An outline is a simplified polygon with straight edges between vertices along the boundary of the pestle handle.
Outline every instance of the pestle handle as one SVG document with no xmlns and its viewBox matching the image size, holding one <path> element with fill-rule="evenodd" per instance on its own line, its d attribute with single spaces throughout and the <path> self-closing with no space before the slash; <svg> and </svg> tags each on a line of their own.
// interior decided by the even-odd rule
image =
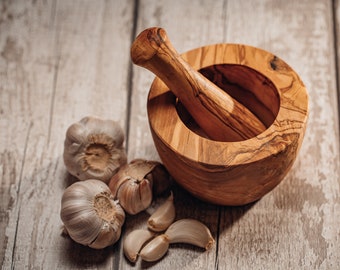
<svg viewBox="0 0 340 270">
<path fill-rule="evenodd" d="M 244 106 L 235 100 L 217 86 L 191 67 L 177 52 L 171 43 L 164 29 L 153 27 L 145 30 L 138 35 L 131 47 L 131 56 L 133 63 L 151 71 L 162 80 L 182 103 L 197 123 L 211 139 L 222 141 L 238 141 L 251 138 L 263 132 L 266 128 L 262 122 Z"/>
</svg>

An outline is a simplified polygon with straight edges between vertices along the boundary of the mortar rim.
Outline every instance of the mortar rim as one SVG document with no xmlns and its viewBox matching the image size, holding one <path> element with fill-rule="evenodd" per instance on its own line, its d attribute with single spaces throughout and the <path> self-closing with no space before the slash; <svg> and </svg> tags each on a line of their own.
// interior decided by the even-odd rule
<svg viewBox="0 0 340 270">
<path fill-rule="evenodd" d="M 198 140 L 195 144 L 200 147 L 208 149 L 223 149 L 224 155 L 228 156 L 228 152 L 232 157 L 235 151 L 240 152 L 240 148 L 244 148 L 244 152 L 249 153 L 249 145 L 254 153 L 251 157 L 243 157 L 238 154 L 234 160 L 228 160 L 227 166 L 232 166 L 243 165 L 254 162 L 258 162 L 271 156 L 276 155 L 283 151 L 292 143 L 296 143 L 298 149 L 303 139 L 308 117 L 308 93 L 303 83 L 297 73 L 285 62 L 273 54 L 262 49 L 249 45 L 233 43 L 218 43 L 195 48 L 180 55 L 190 63 L 193 68 L 197 70 L 211 65 L 226 64 L 233 64 L 245 66 L 255 70 L 271 81 L 277 90 L 280 101 L 279 109 L 276 117 L 273 123 L 262 133 L 248 140 L 233 142 L 214 141 L 200 136 L 186 126 L 181 120 L 174 105 L 172 109 L 177 123 L 181 123 L 181 130 L 186 132 L 184 135 L 189 138 L 187 141 Z M 174 152 L 192 161 L 210 165 L 219 165 L 226 166 L 225 162 L 221 163 L 218 159 L 211 158 L 208 160 L 201 158 L 206 156 L 201 155 L 200 157 L 190 154 L 190 151 L 180 151 L 171 141 L 168 136 L 170 134 L 164 134 L 155 128 L 155 118 L 151 116 L 150 107 L 150 103 L 153 97 L 154 88 L 159 84 L 163 85 L 162 94 L 170 94 L 170 91 L 157 76 L 153 81 L 149 91 L 147 107 L 149 123 L 150 127 L 155 135 Z M 279 130 L 284 130 L 284 122 L 283 113 L 287 112 L 288 108 L 296 108 L 296 115 L 299 121 L 298 122 L 297 132 L 301 134 L 302 138 L 299 137 L 292 142 L 286 142 L 284 138 L 280 138 Z M 273 151 L 259 151 L 261 145 L 274 148 L 267 144 L 277 137 L 277 144 Z M 210 58 L 204 56 L 208 53 L 213 53 L 219 61 L 207 62 Z M 289 98 L 292 93 L 300 97 L 300 103 L 294 105 L 294 101 Z M 235 54 L 227 53 L 231 50 L 237 50 Z M 290 107 L 286 108 L 289 100 Z M 263 63 L 265 63 L 266 68 L 264 69 Z M 255 50 L 256 54 L 252 54 Z M 245 57 L 237 57 L 241 55 Z"/>
</svg>

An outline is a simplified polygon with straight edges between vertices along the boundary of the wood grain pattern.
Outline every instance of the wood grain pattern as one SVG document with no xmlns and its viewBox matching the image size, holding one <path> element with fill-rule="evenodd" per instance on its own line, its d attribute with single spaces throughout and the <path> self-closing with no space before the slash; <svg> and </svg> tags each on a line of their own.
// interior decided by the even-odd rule
<svg viewBox="0 0 340 270">
<path fill-rule="evenodd" d="M 339 39 L 340 9 L 339 0 L 272 1 L 268 0 L 212 1 L 149 0 L 137 1 L 45 0 L 14 1 L 2 0 L 0 4 L 0 262 L 2 269 L 247 269 L 338 269 L 340 258 L 340 216 L 339 157 L 339 111 L 337 103 L 336 78 L 339 74 L 339 57 Z M 134 266 L 126 261 L 121 250 L 121 243 L 103 250 L 95 251 L 74 243 L 69 239 L 60 236 L 61 223 L 59 213 L 62 190 L 74 179 L 67 174 L 61 158 L 65 131 L 70 124 L 90 114 L 118 120 L 127 131 L 129 160 L 136 158 L 159 159 L 151 137 L 146 110 L 147 95 L 154 77 L 150 72 L 137 67 L 131 69 L 130 46 L 135 34 L 148 27 L 160 26 L 166 29 L 174 45 L 180 53 L 202 46 L 223 42 L 248 44 L 270 51 L 287 62 L 300 75 L 310 95 L 310 117 L 301 151 L 292 169 L 283 182 L 258 202 L 242 207 L 220 207 L 200 201 L 176 185 L 174 191 L 178 219 L 186 217 L 198 218 L 210 228 L 217 244 L 209 253 L 191 246 L 178 244 L 172 246 L 164 259 L 155 263 L 138 262 Z M 129 217 L 124 226 L 125 233 L 143 225 L 158 203 L 154 203 L 150 209 L 141 215 Z"/>
<path fill-rule="evenodd" d="M 226 22 L 229 29 L 227 37 L 238 42 L 250 43 L 268 50 L 282 58 L 296 70 L 306 85 L 310 98 L 310 110 L 309 121 L 304 142 L 298 160 L 284 181 L 271 193 L 235 221 L 235 211 L 224 210 L 222 216 L 219 254 L 221 258 L 230 257 L 220 262 L 221 269 L 229 269 L 228 265 L 240 265 L 244 268 L 264 269 L 268 268 L 281 269 L 299 268 L 306 269 L 336 269 L 339 261 L 339 229 L 331 225 L 339 221 L 339 165 L 338 114 L 334 110 L 336 97 L 332 40 L 331 1 L 300 2 L 288 1 L 283 2 L 255 1 L 248 5 L 240 1 L 229 3 L 229 10 L 242 10 L 243 20 L 231 13 Z M 263 19 L 249 20 L 254 11 L 259 14 L 270 7 L 270 12 L 265 12 Z M 247 32 L 249 36 L 238 36 L 237 31 Z M 244 234 L 248 235 L 241 240 L 238 236 Z M 260 220 L 265 221 L 265 227 L 262 226 Z M 232 223 L 229 227 L 224 225 Z M 235 245 L 229 246 L 233 241 Z"/>
<path fill-rule="evenodd" d="M 128 1 L 123 4 L 103 1 L 61 1 L 26 1 L 6 2 L 1 3 L 2 15 L 7 19 L 1 23 L 1 75 L 6 84 L 1 86 L 1 125 L 3 139 L 1 145 L 2 159 L 13 163 L 6 165 L 1 186 L 7 200 L 1 207 L 5 206 L 2 212 L 7 218 L 1 223 L 2 233 L 7 240 L 1 243 L 1 262 L 4 269 L 43 269 L 92 268 L 113 267 L 114 261 L 109 249 L 93 253 L 89 250 L 74 244 L 69 239 L 61 237 L 61 224 L 59 215 L 61 194 L 70 181 L 62 161 L 63 142 L 66 130 L 69 125 L 87 115 L 96 115 L 117 120 L 126 128 L 127 81 L 128 77 L 129 53 L 128 47 L 130 43 L 131 19 L 133 12 L 133 3 Z M 110 58 L 120 63 L 118 67 Z"/>
<path fill-rule="evenodd" d="M 223 89 L 224 81 L 231 80 L 238 89 L 239 97 L 245 92 L 254 94 L 252 99 L 260 101 L 259 108 L 253 107 L 254 114 L 260 115 L 263 108 L 271 108 L 271 115 L 276 115 L 272 122 L 264 132 L 247 140 L 239 141 L 216 141 L 200 136 L 194 131 L 187 127 L 176 110 L 176 100 L 169 88 L 158 77 L 153 83 L 150 90 L 147 107 L 150 124 L 155 145 L 164 164 L 176 180 L 186 189 L 200 198 L 210 202 L 225 205 L 243 205 L 256 201 L 272 189 L 284 178 L 294 161 L 301 145 L 305 133 L 308 111 L 308 97 L 305 87 L 296 73 L 282 60 L 268 52 L 249 46 L 226 43 L 196 48 L 182 55 L 195 70 L 210 68 L 212 73 L 218 77 L 217 85 Z M 249 69 L 247 75 L 248 86 L 244 81 L 243 70 Z M 234 75 L 230 77 L 227 70 L 232 70 Z M 222 73 L 229 76 L 220 78 Z M 194 66 L 195 61 L 200 64 Z M 220 72 L 216 72 L 217 66 Z"/>
<path fill-rule="evenodd" d="M 340 34 L 339 36 L 340 30 L 340 2 L 339 0 L 335 0 L 334 2 L 333 0 L 333 9 L 334 35 L 334 41 L 337 59 L 336 57 L 335 61 L 336 59 L 335 67 L 335 71 L 337 71 L 337 86 L 338 100 L 338 104 L 340 104 Z"/>
</svg>

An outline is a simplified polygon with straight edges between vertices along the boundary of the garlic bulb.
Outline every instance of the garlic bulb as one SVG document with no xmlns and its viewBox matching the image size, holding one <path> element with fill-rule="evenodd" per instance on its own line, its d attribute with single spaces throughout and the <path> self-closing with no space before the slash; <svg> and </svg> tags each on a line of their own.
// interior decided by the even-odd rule
<svg viewBox="0 0 340 270">
<path fill-rule="evenodd" d="M 151 203 L 153 198 L 152 189 L 152 182 L 145 178 L 159 163 L 156 162 L 139 159 L 138 160 L 134 160 L 127 164 L 121 167 L 118 172 L 114 175 L 110 181 L 109 186 L 116 199 L 118 199 L 121 205 L 126 212 L 133 215 L 138 213 L 144 210 L 149 207 Z"/>
<path fill-rule="evenodd" d="M 125 237 L 123 243 L 123 249 L 124 255 L 128 258 L 130 262 L 136 262 L 137 260 L 138 254 L 144 244 L 154 236 L 155 235 L 151 232 L 147 230 L 139 229 L 135 229 L 137 230 L 132 231 L 126 236 Z"/>
<path fill-rule="evenodd" d="M 74 183 L 65 190 L 61 202 L 61 210 L 60 215 L 66 230 L 70 237 L 77 243 L 97 249 L 104 248 L 115 243 L 120 238 L 121 232 L 121 228 L 125 219 L 125 213 L 119 204 L 113 200 L 113 196 L 107 185 L 101 181 L 92 179 Z"/>
<path fill-rule="evenodd" d="M 173 194 L 172 191 L 170 195 L 167 199 L 162 205 L 158 207 L 156 211 L 150 216 L 147 222 L 148 224 L 148 228 L 153 231 L 160 232 L 165 230 L 171 225 L 175 218 L 175 210 Z"/>
<path fill-rule="evenodd" d="M 67 130 L 64 145 L 64 151 L 63 156 L 66 167 L 69 172 L 80 180 L 93 179 L 97 179 L 107 183 L 118 170 L 121 165 L 126 164 L 127 160 L 125 150 L 123 146 L 124 138 L 123 130 L 121 128 L 118 123 L 111 120 L 105 120 L 98 118 L 89 116 L 82 119 L 78 122 L 71 125 Z"/>
</svg>

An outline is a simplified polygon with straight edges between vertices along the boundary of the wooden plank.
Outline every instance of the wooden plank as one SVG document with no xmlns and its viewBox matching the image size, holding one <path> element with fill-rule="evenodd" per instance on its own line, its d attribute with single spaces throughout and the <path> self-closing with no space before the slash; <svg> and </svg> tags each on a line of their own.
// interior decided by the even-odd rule
<svg viewBox="0 0 340 270">
<path fill-rule="evenodd" d="M 218 259 L 219 269 L 336 269 L 336 262 L 340 261 L 339 246 L 339 228 L 336 224 L 340 221 L 339 180 L 339 143 L 338 114 L 336 100 L 336 87 L 334 67 L 333 29 L 332 18 L 332 1 L 230 1 L 227 8 L 228 12 L 224 25 L 227 25 L 226 38 L 230 41 L 250 44 L 271 51 L 284 60 L 296 70 L 306 85 L 310 96 L 310 115 L 304 143 L 298 158 L 290 173 L 278 187 L 258 202 L 246 208 L 224 209 L 221 220 Z M 242 9 L 241 13 L 234 12 Z"/>
<path fill-rule="evenodd" d="M 156 1 L 139 1 L 137 28 L 137 34 L 148 27 L 159 26 L 164 28 L 176 49 L 181 53 L 191 49 L 211 43 L 220 42 L 224 27 L 222 23 L 224 18 L 225 1 L 193 1 L 189 2 L 160 0 Z M 148 124 L 146 109 L 147 94 L 154 76 L 151 72 L 136 66 L 133 69 L 133 89 L 131 105 L 131 114 L 129 140 L 129 158 L 159 159 L 153 143 Z M 148 263 L 138 260 L 134 267 L 139 268 L 162 269 L 215 269 L 216 248 L 214 247 L 208 253 L 199 248 L 181 244 L 172 245 L 163 259 L 155 263 Z M 218 206 L 205 203 L 194 198 L 190 194 L 175 186 L 174 191 L 175 202 L 177 213 L 176 219 L 187 218 L 195 218 L 205 223 L 216 237 L 218 233 L 218 226 L 220 210 Z M 126 233 L 136 228 L 145 228 L 147 218 L 158 205 L 157 201 L 146 214 L 127 219 Z M 122 256 L 120 263 L 120 269 L 130 269 L 132 265 Z"/>
<path fill-rule="evenodd" d="M 336 65 L 337 77 L 337 82 L 338 100 L 338 106 L 340 106 L 339 103 L 340 105 L 340 1 L 338 0 L 334 0 L 333 12 L 334 20 L 334 39 L 335 49 L 337 53 Z M 338 107 L 339 114 L 340 116 L 340 111 Z"/>
<path fill-rule="evenodd" d="M 1 110 L 1 172 L 1 223 L 0 232 L 1 242 L 0 257 L 1 265 L 6 269 L 10 269 L 12 263 L 13 253 L 15 247 L 17 224 L 20 206 L 20 196 L 23 179 L 26 175 L 24 173 L 24 167 L 26 160 L 32 158 L 27 156 L 27 150 L 33 130 L 33 120 L 39 111 L 38 106 L 36 106 L 36 98 L 43 100 L 50 96 L 51 92 L 45 89 L 49 82 L 54 78 L 47 65 L 38 64 L 34 72 L 30 73 L 30 69 L 34 60 L 38 61 L 46 58 L 45 50 L 29 50 L 29 39 L 28 29 L 25 24 L 25 20 L 31 21 L 32 16 L 38 18 L 42 24 L 48 24 L 49 20 L 49 13 L 44 14 L 45 16 L 38 16 L 39 8 L 33 10 L 31 3 L 12 3 L 1 1 L 0 47 L 1 55 L 0 60 L 1 88 L 0 92 Z M 38 74 L 44 74 L 44 78 L 33 84 L 35 89 L 29 90 L 29 86 L 35 79 Z M 36 33 L 35 39 L 30 44 L 34 46 L 41 41 L 41 33 Z M 46 48 L 52 47 L 51 39 L 47 37 L 46 42 Z M 31 28 L 36 27 L 32 21 Z M 52 6 L 46 6 L 47 11 Z"/>
<path fill-rule="evenodd" d="M 182 245 L 177 245 L 171 248 L 165 259 L 154 264 L 137 264 L 137 267 L 191 269 L 198 267 L 208 269 L 289 269 L 293 268 L 314 269 L 333 269 L 339 260 L 339 230 L 336 225 L 339 221 L 339 148 L 338 115 L 336 104 L 333 37 L 332 12 L 331 1 L 262 1 L 234 1 L 192 2 L 188 6 L 181 1 L 144 1 L 139 4 L 137 32 L 152 26 L 161 26 L 166 29 L 175 47 L 181 52 L 204 45 L 220 42 L 242 43 L 259 47 L 275 53 L 295 69 L 305 83 L 310 94 L 310 117 L 306 137 L 297 161 L 286 179 L 274 190 L 257 203 L 242 207 L 215 207 L 198 201 L 186 204 L 195 201 L 189 194 L 176 194 L 179 217 L 190 216 L 202 220 L 208 224 L 218 239 L 218 247 L 209 253 L 201 253 Z M 153 77 L 151 73 L 140 68 L 134 68 L 134 85 L 133 89 L 129 152 L 130 157 L 139 157 L 158 158 L 152 143 L 145 110 L 147 93 Z M 139 221 L 127 223 L 129 228 L 143 226 Z M 120 267 L 125 270 L 132 266 L 122 259 Z"/>
<path fill-rule="evenodd" d="M 119 121 L 124 128 L 127 122 L 126 115 L 126 107 L 128 95 L 129 51 L 125 49 L 129 47 L 133 22 L 133 1 L 118 2 L 114 1 L 7 1 L 2 3 L 2 16 L 6 18 L 1 27 L 1 76 L 7 84 L 1 86 L 1 126 L 5 140 L 1 142 L 1 161 L 7 160 L 1 167 L 2 177 L 1 188 L 1 214 L 5 218 L 1 225 L 1 236 L 6 236 L 1 247 L 1 260 L 4 269 L 57 269 L 115 268 L 115 247 L 97 251 L 73 243 L 70 239 L 61 237 L 60 202 L 63 190 L 70 182 L 62 160 L 63 144 L 66 129 L 70 124 L 86 115 L 95 115 Z"/>
</svg>

